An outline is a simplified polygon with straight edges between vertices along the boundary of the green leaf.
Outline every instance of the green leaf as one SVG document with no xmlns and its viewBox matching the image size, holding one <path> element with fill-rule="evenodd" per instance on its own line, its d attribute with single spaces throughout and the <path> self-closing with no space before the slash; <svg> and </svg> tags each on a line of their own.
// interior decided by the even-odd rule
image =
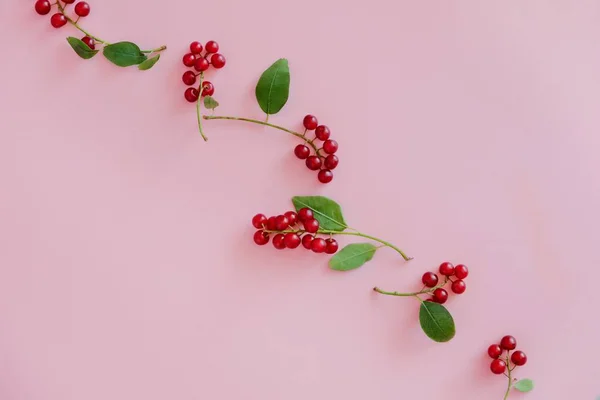
<svg viewBox="0 0 600 400">
<path fill-rule="evenodd" d="M 210 109 L 208 110 L 213 110 L 219 106 L 219 104 L 214 98 L 210 96 L 206 96 L 204 99 L 204 104 L 205 108 Z"/>
<path fill-rule="evenodd" d="M 533 390 L 534 388 L 534 382 L 530 379 L 522 379 L 518 381 L 512 386 L 516 389 L 521 392 L 529 392 Z"/>
<path fill-rule="evenodd" d="M 423 301 L 420 308 L 419 317 L 420 323 L 423 330 L 428 337 L 437 342 L 449 342 L 455 335 L 455 326 L 453 318 L 447 309 L 440 304 L 427 301 Z"/>
<path fill-rule="evenodd" d="M 106 58 L 117 66 L 126 67 L 134 65 L 138 65 L 147 60 L 147 56 L 141 52 L 140 48 L 136 44 L 129 42 L 118 42 L 104 47 L 103 53 Z"/>
<path fill-rule="evenodd" d="M 312 210 L 315 218 L 319 221 L 320 229 L 342 232 L 348 227 L 344 219 L 340 205 L 334 201 L 326 197 L 320 196 L 294 196 L 292 201 L 297 211 L 306 207 Z"/>
<path fill-rule="evenodd" d="M 159 60 L 160 58 L 160 54 L 157 54 L 157 55 L 151 58 L 147 59 L 138 65 L 138 69 L 141 70 L 148 70 L 152 68 Z"/>
<path fill-rule="evenodd" d="M 95 56 L 98 52 L 98 50 L 93 50 L 86 44 L 81 40 L 77 38 L 73 37 L 68 37 L 67 40 L 70 45 L 73 49 L 81 58 L 86 59 L 90 59 Z"/>
<path fill-rule="evenodd" d="M 279 59 L 274 63 L 263 73 L 258 82 L 256 88 L 256 97 L 261 108 L 267 115 L 277 114 L 287 102 L 289 96 L 290 78 L 289 66 L 287 59 Z"/>
<path fill-rule="evenodd" d="M 358 243 L 348 245 L 330 259 L 329 264 L 331 269 L 339 271 L 349 271 L 360 267 L 372 259 L 377 249 L 377 247 L 369 243 Z"/>
</svg>

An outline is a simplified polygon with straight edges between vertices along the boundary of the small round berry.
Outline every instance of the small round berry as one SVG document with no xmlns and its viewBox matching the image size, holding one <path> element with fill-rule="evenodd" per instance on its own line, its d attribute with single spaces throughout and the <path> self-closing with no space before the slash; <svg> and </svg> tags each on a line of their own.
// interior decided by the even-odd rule
<svg viewBox="0 0 600 400">
<path fill-rule="evenodd" d="M 272 231 L 276 230 L 276 217 L 272 216 L 273 217 L 269 217 L 267 221 L 267 230 Z"/>
<path fill-rule="evenodd" d="M 326 141 L 330 136 L 330 130 L 327 126 L 323 125 L 318 125 L 315 131 L 315 135 L 318 139 L 322 141 Z"/>
<path fill-rule="evenodd" d="M 78 3 L 75 6 L 75 13 L 80 17 L 85 17 L 89 15 L 90 13 L 90 7 L 88 3 L 83 1 Z"/>
<path fill-rule="evenodd" d="M 445 289 L 441 288 L 437 288 L 433 293 L 433 297 L 435 302 L 440 304 L 444 304 L 447 301 L 448 297 L 448 293 Z"/>
<path fill-rule="evenodd" d="M 279 250 L 287 248 L 286 247 L 285 242 L 285 238 L 284 234 L 276 234 L 273 238 L 272 242 L 274 247 Z"/>
<path fill-rule="evenodd" d="M 468 270 L 467 266 L 463 265 L 464 264 L 460 264 L 455 266 L 454 273 L 455 276 L 460 279 L 465 279 L 468 275 Z"/>
<path fill-rule="evenodd" d="M 190 44 L 190 50 L 192 54 L 199 54 L 201 53 L 203 49 L 203 46 L 200 42 L 196 41 L 195 41 Z"/>
<path fill-rule="evenodd" d="M 318 174 L 318 180 L 322 183 L 327 183 L 331 182 L 333 178 L 333 174 L 330 170 L 324 169 L 322 170 L 320 170 Z"/>
<path fill-rule="evenodd" d="M 304 222 L 306 221 L 314 218 L 314 214 L 312 210 L 313 209 L 307 208 L 306 207 L 301 209 L 298 212 L 298 219 L 300 222 Z"/>
<path fill-rule="evenodd" d="M 326 249 L 327 245 L 325 240 L 321 238 L 316 238 L 312 241 L 311 246 L 311 250 L 316 253 L 322 253 L 326 251 Z"/>
<path fill-rule="evenodd" d="M 335 169 L 338 165 L 339 164 L 339 160 L 338 157 L 332 154 L 330 154 L 325 158 L 324 163 L 325 168 L 331 170 Z"/>
<path fill-rule="evenodd" d="M 306 160 L 306 165 L 308 169 L 313 170 L 315 171 L 320 169 L 322 164 L 320 157 L 313 155 L 314 156 L 309 156 Z"/>
<path fill-rule="evenodd" d="M 204 81 L 202 85 L 203 88 L 202 93 L 202 97 L 208 96 L 212 96 L 213 95 L 215 90 L 214 86 L 211 82 L 207 81 Z"/>
<path fill-rule="evenodd" d="M 187 101 L 193 103 L 197 101 L 198 101 L 199 95 L 198 90 L 195 88 L 187 88 L 185 92 L 185 97 Z"/>
<path fill-rule="evenodd" d="M 219 50 L 219 46 L 217 42 L 211 40 L 207 42 L 205 48 L 208 54 L 209 53 L 217 53 Z"/>
<path fill-rule="evenodd" d="M 432 272 L 427 272 L 423 274 L 422 279 L 422 283 L 426 286 L 431 288 L 436 286 L 437 285 L 439 280 L 437 274 L 436 274 Z"/>
<path fill-rule="evenodd" d="M 296 224 L 298 220 L 298 215 L 297 213 L 292 211 L 289 211 L 284 214 L 287 218 L 289 222 L 289 226 L 292 226 Z"/>
<path fill-rule="evenodd" d="M 60 28 L 68 23 L 67 18 L 61 13 L 56 13 L 52 15 L 51 20 L 51 25 L 55 28 Z"/>
<path fill-rule="evenodd" d="M 295 249 L 296 248 L 301 244 L 301 240 L 300 235 L 299 237 L 297 233 L 290 233 L 292 232 L 285 234 L 284 241 L 286 247 L 291 249 Z"/>
<path fill-rule="evenodd" d="M 209 62 L 204 57 L 198 56 L 195 61 L 193 66 L 196 71 L 201 72 L 206 71 L 210 66 Z"/>
<path fill-rule="evenodd" d="M 226 63 L 226 60 L 224 56 L 218 53 L 217 54 L 213 54 L 211 57 L 211 63 L 215 68 L 219 69 L 224 67 Z"/>
<path fill-rule="evenodd" d="M 499 375 L 504 373 L 506 369 L 506 363 L 502 360 L 498 359 L 494 359 L 491 364 L 490 369 L 493 373 Z"/>
<path fill-rule="evenodd" d="M 183 64 L 187 67 L 193 67 L 196 61 L 196 57 L 195 55 L 191 53 L 188 53 L 183 56 Z"/>
<path fill-rule="evenodd" d="M 306 115 L 303 120 L 303 124 L 306 129 L 309 130 L 314 130 L 316 129 L 318 125 L 318 121 L 316 117 L 312 115 Z"/>
<path fill-rule="evenodd" d="M 491 358 L 496 359 L 500 357 L 503 351 L 501 347 L 499 345 L 495 344 L 492 345 L 488 347 L 488 354 Z"/>
<path fill-rule="evenodd" d="M 507 350 L 513 350 L 516 348 L 517 344 L 516 340 L 513 336 L 507 335 L 502 338 L 500 345 L 502 349 Z"/>
<path fill-rule="evenodd" d="M 313 239 L 314 241 L 314 236 L 307 234 L 302 237 L 302 243 L 303 247 L 307 249 L 307 250 L 311 250 L 311 246 Z"/>
<path fill-rule="evenodd" d="M 75 2 L 75 0 L 63 0 L 63 3 L 67 4 L 71 4 Z"/>
<path fill-rule="evenodd" d="M 252 224 L 255 228 L 259 229 L 263 229 L 267 222 L 267 217 L 263 214 L 256 214 L 252 219 Z"/>
<path fill-rule="evenodd" d="M 454 265 L 449 262 L 445 262 L 440 265 L 439 270 L 440 273 L 445 276 L 450 276 L 454 275 Z"/>
<path fill-rule="evenodd" d="M 95 50 L 95 40 L 92 38 L 88 36 L 86 36 L 81 39 L 90 49 Z"/>
<path fill-rule="evenodd" d="M 521 366 L 525 365 L 527 361 L 527 357 L 525 353 L 521 351 L 515 351 L 511 356 L 511 361 L 517 366 Z"/>
<path fill-rule="evenodd" d="M 297 158 L 302 159 L 307 159 L 310 154 L 310 150 L 306 145 L 300 144 L 295 147 L 294 152 Z"/>
<path fill-rule="evenodd" d="M 289 221 L 287 217 L 283 215 L 278 215 L 280 216 L 277 216 L 275 221 L 276 223 L 276 229 L 280 231 L 282 231 L 286 230 L 289 226 Z"/>
<path fill-rule="evenodd" d="M 269 241 L 269 235 L 261 230 L 259 230 L 255 232 L 254 237 L 254 242 L 258 245 L 264 245 L 268 243 Z"/>
<path fill-rule="evenodd" d="M 313 218 L 313 219 L 306 220 L 303 222 L 304 228 L 307 232 L 311 233 L 315 233 L 318 231 L 319 227 L 319 221 Z"/>
<path fill-rule="evenodd" d="M 194 72 L 190 71 L 186 71 L 183 75 L 182 77 L 182 81 L 187 85 L 190 86 L 195 84 L 196 82 L 196 76 Z"/>
<path fill-rule="evenodd" d="M 338 242 L 334 239 L 331 238 L 326 240 L 326 248 L 325 252 L 328 254 L 332 254 L 336 253 L 339 247 Z"/>
<path fill-rule="evenodd" d="M 451 288 L 452 291 L 457 294 L 461 294 L 465 292 L 466 290 L 466 283 L 462 280 L 457 280 L 452 283 Z"/>
<path fill-rule="evenodd" d="M 35 4 L 35 8 L 36 12 L 40 15 L 47 15 L 51 10 L 51 6 L 52 8 L 50 1 L 46 0 L 37 0 Z"/>
<path fill-rule="evenodd" d="M 328 154 L 334 154 L 338 149 L 338 143 L 334 140 L 328 140 L 324 142 L 323 147 L 323 151 Z"/>
</svg>

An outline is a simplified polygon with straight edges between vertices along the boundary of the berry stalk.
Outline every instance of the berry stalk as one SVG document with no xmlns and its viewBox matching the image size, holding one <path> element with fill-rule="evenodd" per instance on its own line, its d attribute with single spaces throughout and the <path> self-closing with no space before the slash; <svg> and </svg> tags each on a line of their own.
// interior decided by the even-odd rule
<svg viewBox="0 0 600 400">
<path fill-rule="evenodd" d="M 204 141 L 208 141 L 208 137 L 204 134 L 202 126 L 202 121 L 201 102 L 203 98 L 200 94 L 196 102 L 196 106 L 198 123 L 198 128 L 201 135 L 204 140 Z M 198 92 L 201 94 L 203 90 L 204 78 L 204 72 L 200 72 L 198 76 L 199 76 L 199 83 Z"/>
<path fill-rule="evenodd" d="M 506 361 L 507 369 L 508 386 L 504 398 L 504 400 L 508 399 L 510 392 L 512 388 L 512 378 L 511 374 L 514 368 L 510 368 L 510 349 L 507 353 Z"/>
<path fill-rule="evenodd" d="M 444 282 L 431 288 L 425 288 L 420 291 L 416 292 L 412 292 L 406 293 L 385 291 L 377 287 L 374 287 L 373 290 L 378 293 L 385 295 L 404 297 L 413 297 L 417 298 L 420 302 L 424 301 L 420 298 L 420 295 L 425 294 L 432 294 L 436 290 L 443 287 L 447 284 L 450 279 L 446 278 Z"/>
</svg>

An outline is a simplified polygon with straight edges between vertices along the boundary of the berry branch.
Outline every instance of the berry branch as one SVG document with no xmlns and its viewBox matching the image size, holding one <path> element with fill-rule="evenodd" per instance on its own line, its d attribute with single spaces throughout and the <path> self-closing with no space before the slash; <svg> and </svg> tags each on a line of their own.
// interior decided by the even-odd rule
<svg viewBox="0 0 600 400">
<path fill-rule="evenodd" d="M 515 389 L 522 392 L 528 392 L 534 389 L 534 382 L 530 379 L 524 379 L 518 380 L 513 377 L 512 372 L 519 366 L 524 366 L 527 362 L 527 356 L 523 351 L 515 350 L 517 346 L 517 341 L 513 336 L 507 335 L 502 338 L 499 344 L 491 344 L 488 349 L 488 354 L 493 360 L 490 366 L 491 372 L 497 375 L 505 375 L 508 380 L 508 384 L 507 389 L 503 398 L 505 400 L 509 397 L 511 390 Z M 506 351 L 506 356 L 502 359 L 503 351 Z"/>
</svg>

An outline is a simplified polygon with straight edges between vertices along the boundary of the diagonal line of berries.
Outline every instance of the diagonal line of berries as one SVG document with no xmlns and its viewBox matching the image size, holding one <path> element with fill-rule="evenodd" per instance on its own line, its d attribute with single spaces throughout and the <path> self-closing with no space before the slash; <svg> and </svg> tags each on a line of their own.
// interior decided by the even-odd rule
<svg viewBox="0 0 600 400">
<path fill-rule="evenodd" d="M 508 399 L 512 388 L 522 392 L 528 392 L 534 389 L 534 382 L 530 379 L 524 379 L 518 380 L 512 375 L 515 369 L 526 364 L 528 359 L 524 351 L 516 350 L 517 344 L 515 337 L 508 335 L 502 338 L 499 344 L 491 344 L 488 349 L 488 354 L 493 360 L 490 366 L 491 372 L 497 375 L 505 375 L 508 379 L 508 385 L 504 396 L 504 400 Z"/>
</svg>

